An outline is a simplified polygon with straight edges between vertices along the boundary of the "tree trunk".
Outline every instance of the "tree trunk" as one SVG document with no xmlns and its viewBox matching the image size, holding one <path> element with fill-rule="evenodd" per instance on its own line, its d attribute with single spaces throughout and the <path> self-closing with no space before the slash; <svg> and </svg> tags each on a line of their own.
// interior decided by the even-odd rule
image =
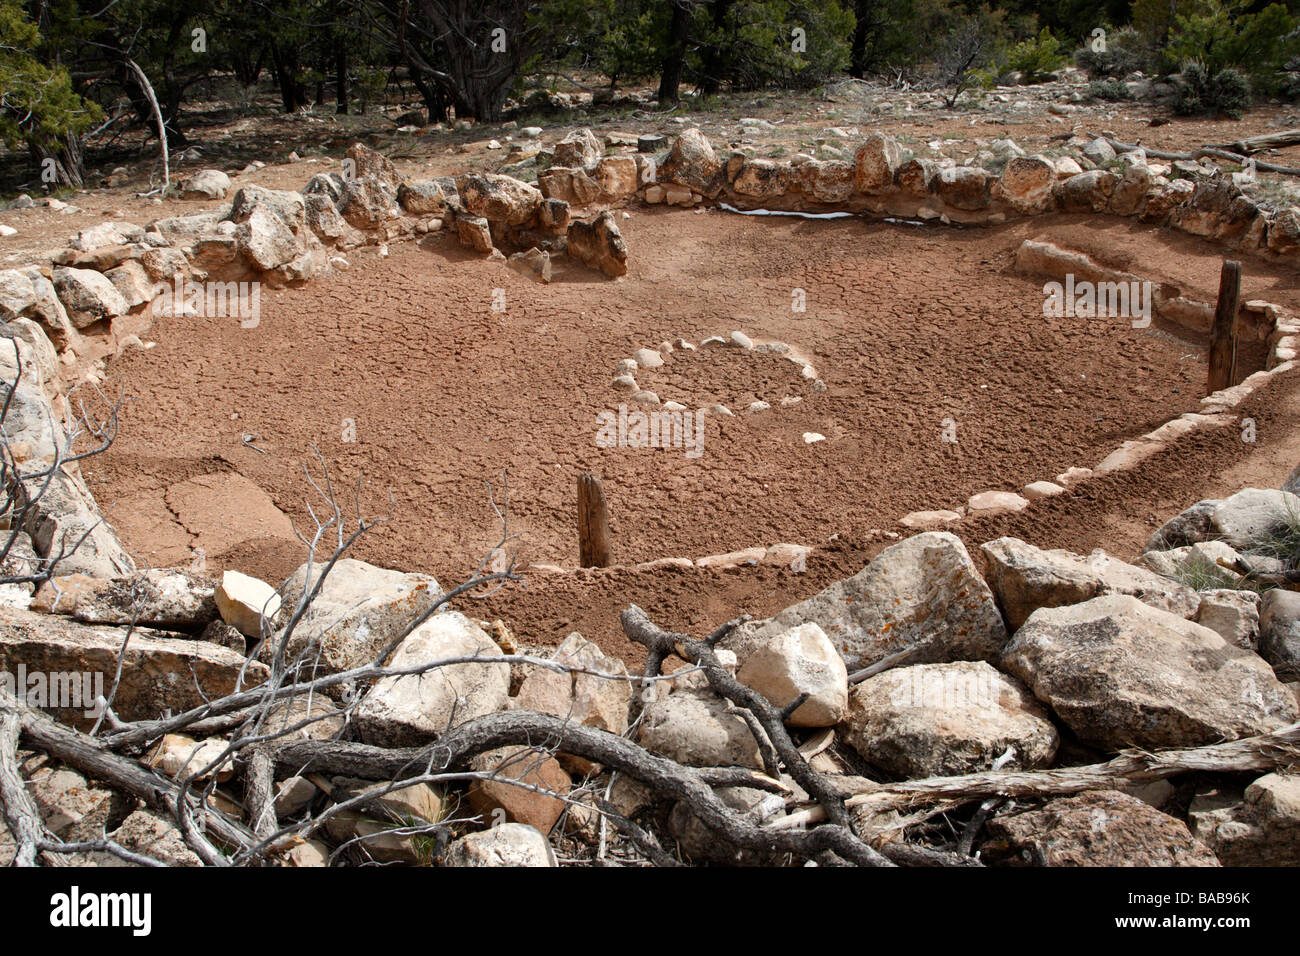
<svg viewBox="0 0 1300 956">
<path fill-rule="evenodd" d="M 691 13 L 688 3 L 683 0 L 674 0 L 665 57 L 662 62 L 660 83 L 658 91 L 658 102 L 662 105 L 676 104 L 679 100 L 679 91 L 685 58 Z"/>
<path fill-rule="evenodd" d="M 49 147 L 33 144 L 29 146 L 30 152 L 45 183 L 43 172 L 48 166 L 47 161 L 52 160 L 55 173 L 54 181 L 45 185 L 67 188 L 82 188 L 85 184 L 85 172 L 81 141 L 75 134 L 67 133 L 60 145 Z"/>
<path fill-rule="evenodd" d="M 727 14 L 735 0 L 716 0 L 712 6 L 712 23 L 715 33 L 715 38 L 703 52 L 702 76 L 700 78 L 700 93 L 710 95 L 717 93 L 722 84 L 722 74 L 725 68 L 724 43 L 716 34 L 723 30 Z"/>
<path fill-rule="evenodd" d="M 347 114 L 349 110 L 348 102 L 349 98 L 348 87 L 348 66 L 347 47 L 342 37 L 338 37 L 335 42 L 334 56 L 335 64 L 335 93 L 337 106 L 336 111 L 339 115 Z"/>
</svg>

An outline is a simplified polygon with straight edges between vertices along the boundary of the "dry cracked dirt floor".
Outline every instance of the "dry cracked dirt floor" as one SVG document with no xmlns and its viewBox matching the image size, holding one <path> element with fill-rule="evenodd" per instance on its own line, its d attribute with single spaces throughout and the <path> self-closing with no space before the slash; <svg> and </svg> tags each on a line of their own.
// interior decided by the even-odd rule
<svg viewBox="0 0 1300 956">
<path fill-rule="evenodd" d="M 362 479 L 365 513 L 393 518 L 358 545 L 353 556 L 382 565 L 432 573 L 446 586 L 465 578 L 500 529 L 483 482 L 509 477 L 510 548 L 526 579 L 463 609 L 473 617 L 504 618 L 525 645 L 553 645 L 575 628 L 632 662 L 641 657 L 619 632 L 618 611 L 635 601 L 664 626 L 700 633 L 743 611 L 765 616 L 861 569 L 909 510 L 956 507 L 974 493 L 1050 478 L 1071 466 L 1093 466 L 1121 443 L 1199 405 L 1205 377 L 1205 338 L 1167 326 L 1135 331 L 1126 319 L 1044 318 L 1042 282 L 1013 272 L 1014 250 L 1026 238 L 1047 238 L 1155 280 L 1178 283 L 1189 297 L 1213 301 L 1222 253 L 1201 240 L 1112 218 L 1067 217 L 980 229 L 633 208 L 619 221 L 630 248 L 628 276 L 615 282 L 559 260 L 550 286 L 461 251 L 447 235 L 347 254 L 351 267 L 297 289 L 263 292 L 260 325 L 247 329 L 231 318 L 159 319 L 144 339 L 157 344 L 111 361 L 105 389 L 129 395 L 120 436 L 108 454 L 84 464 L 92 489 L 129 548 L 150 565 L 189 565 L 200 552 L 211 569 L 235 568 L 278 582 L 305 558 L 290 526 L 311 528 L 308 504 L 321 508 L 303 473 L 317 445 L 346 504 Z M 975 554 L 980 542 L 1009 533 L 1043 546 L 1135 556 L 1155 524 L 1201 497 L 1223 495 L 1251 483 L 1275 487 L 1300 457 L 1300 399 L 1288 375 L 1252 398 L 1243 412 L 1257 421 L 1253 445 L 1232 428 L 1197 434 L 1123 474 L 1090 480 L 1021 514 L 969 519 L 953 527 Z M 736 417 L 707 419 L 699 457 L 675 449 L 599 448 L 596 416 L 625 400 L 610 384 L 617 360 L 679 336 L 693 342 L 739 329 L 758 342 L 783 340 L 812 361 L 827 389 L 815 392 L 793 362 L 719 346 L 670 357 L 663 369 L 639 372 L 641 386 L 692 408 L 721 401 Z M 767 567 L 530 573 L 531 562 L 576 566 L 575 482 L 588 469 L 603 477 L 617 561 L 624 564 L 786 542 L 816 546 L 805 571 Z M 1244 295 L 1300 308 L 1294 271 L 1253 257 L 1245 263 Z M 945 418 L 953 420 L 958 442 L 943 442 Z M 797 288 L 805 294 L 806 312 L 791 311 Z M 769 412 L 745 413 L 755 399 L 771 403 Z M 504 290 L 505 312 L 493 311 L 494 290 Z M 827 441 L 805 445 L 804 432 L 823 433 Z"/>
</svg>

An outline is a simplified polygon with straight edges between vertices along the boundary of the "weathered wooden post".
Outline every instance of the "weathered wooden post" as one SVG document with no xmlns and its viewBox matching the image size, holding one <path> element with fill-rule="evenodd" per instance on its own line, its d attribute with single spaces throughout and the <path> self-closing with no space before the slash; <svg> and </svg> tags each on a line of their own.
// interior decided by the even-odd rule
<svg viewBox="0 0 1300 956">
<path fill-rule="evenodd" d="M 580 475 L 578 481 L 578 526 L 581 567 L 607 567 L 611 561 L 611 551 L 607 503 L 600 478 L 588 472 Z"/>
<path fill-rule="evenodd" d="M 1238 310 L 1241 275 L 1241 263 L 1236 261 L 1225 260 L 1222 267 L 1217 304 L 1212 327 L 1210 344 L 1207 392 L 1212 393 L 1236 384 L 1236 378 Z"/>
</svg>

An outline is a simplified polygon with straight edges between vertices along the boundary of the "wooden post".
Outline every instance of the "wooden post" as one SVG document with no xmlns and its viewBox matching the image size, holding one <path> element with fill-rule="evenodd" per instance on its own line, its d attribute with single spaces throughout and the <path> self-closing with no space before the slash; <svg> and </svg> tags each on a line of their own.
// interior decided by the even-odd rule
<svg viewBox="0 0 1300 956">
<path fill-rule="evenodd" d="M 600 478 L 591 473 L 582 473 L 578 480 L 578 524 L 581 567 L 607 567 L 611 562 L 611 553 L 607 503 Z"/>
<path fill-rule="evenodd" d="M 1236 384 L 1237 320 L 1241 275 L 1241 263 L 1236 261 L 1225 260 L 1222 267 L 1218 299 L 1211 334 L 1207 392 L 1212 393 Z"/>
</svg>

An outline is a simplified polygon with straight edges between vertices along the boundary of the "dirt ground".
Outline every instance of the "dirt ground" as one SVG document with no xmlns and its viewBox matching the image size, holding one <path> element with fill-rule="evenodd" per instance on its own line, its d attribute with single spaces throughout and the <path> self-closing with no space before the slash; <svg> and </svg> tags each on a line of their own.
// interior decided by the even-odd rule
<svg viewBox="0 0 1300 956">
<path fill-rule="evenodd" d="M 189 564 L 200 548 L 210 568 L 236 567 L 277 582 L 301 562 L 304 551 L 275 510 L 310 528 L 304 465 L 317 445 L 345 499 L 360 479 L 367 514 L 384 513 L 392 490 L 394 519 L 356 548 L 358 558 L 455 582 L 494 544 L 500 529 L 483 483 L 509 475 L 510 553 L 518 562 L 577 566 L 575 482 L 582 470 L 601 474 L 609 499 L 616 561 L 627 564 L 668 556 L 693 557 L 784 541 L 831 549 L 832 556 L 802 574 L 768 571 L 529 574 L 526 588 L 500 594 L 479 610 L 505 619 L 526 643 L 555 644 L 571 627 L 617 645 L 617 610 L 634 599 L 671 624 L 699 626 L 745 610 L 769 612 L 811 592 L 841 571 L 852 574 L 907 511 L 958 506 L 972 493 L 1047 479 L 1073 465 L 1092 466 L 1122 442 L 1197 406 L 1204 380 L 1204 341 L 1175 329 L 1133 330 L 1125 319 L 1044 319 L 1041 283 L 1012 273 L 1013 252 L 1024 238 L 1044 237 L 1107 253 L 1107 260 L 1212 299 L 1219 259 L 1211 246 L 1121 220 L 1067 219 L 971 231 L 846 220 L 828 222 L 633 208 L 620 223 L 631 249 L 629 275 L 617 281 L 565 265 L 549 287 L 461 251 L 446 237 L 350 253 L 351 268 L 298 289 L 263 292 L 261 324 L 246 330 L 236 318 L 162 319 L 147 336 L 154 348 L 130 350 L 110 365 L 106 387 L 131 396 L 117 444 L 85 470 L 127 546 L 154 566 Z M 639 374 L 640 384 L 689 406 L 723 401 L 736 417 L 707 419 L 698 458 L 676 448 L 599 448 L 597 415 L 627 399 L 610 385 L 617 360 L 680 335 L 694 343 L 737 328 L 758 341 L 783 340 L 813 362 L 827 389 L 814 392 L 793 362 L 721 346 L 670 355 L 664 368 Z M 1056 530 L 1073 547 L 1100 530 L 1095 506 L 1067 520 L 1039 503 L 1025 535 L 1037 542 Z M 1264 262 L 1249 264 L 1244 293 L 1296 305 L 1296 278 Z M 1125 503 L 1102 509 L 1119 533 L 1095 542 L 1122 554 L 1141 544 Z M 806 312 L 791 311 L 794 289 L 804 290 Z M 1189 489 L 1167 507 L 1176 510 L 1200 495 Z M 493 312 L 494 290 L 504 290 L 506 311 Z M 769 412 L 746 413 L 754 399 L 771 403 Z M 947 418 L 956 426 L 957 443 L 943 441 Z M 825 442 L 804 444 L 804 432 L 825 434 Z M 275 507 L 252 507 L 263 490 Z"/>
<path fill-rule="evenodd" d="M 1107 217 L 1060 217 L 976 230 L 844 220 L 827 222 L 634 208 L 618 221 L 630 246 L 629 275 L 615 282 L 557 260 L 555 282 L 545 287 L 497 263 L 470 257 L 445 238 L 349 251 L 350 269 L 295 290 L 263 291 L 261 324 L 252 330 L 218 318 L 160 321 L 144 338 L 157 344 L 110 362 L 105 388 L 130 397 L 111 453 L 84 465 L 94 493 L 129 547 L 146 563 L 235 567 L 277 582 L 305 558 L 292 528 L 308 529 L 319 503 L 303 472 L 315 443 L 346 503 L 362 478 L 366 514 L 394 513 L 354 554 L 382 565 L 434 573 L 445 586 L 464 578 L 500 531 L 484 481 L 502 501 L 502 471 L 509 475 L 510 553 L 521 563 L 576 564 L 575 480 L 584 469 L 601 474 L 610 502 L 616 561 L 702 555 L 788 540 L 818 548 L 802 573 L 789 568 L 613 570 L 524 574 L 525 581 L 462 608 L 475 617 L 505 619 L 525 645 L 554 645 L 575 629 L 634 662 L 641 656 L 618 632 L 618 611 L 637 602 L 665 626 L 701 633 L 742 612 L 767 615 L 861 569 L 910 510 L 955 507 L 976 491 L 1017 488 L 1075 465 L 1092 466 L 1122 442 L 1196 407 L 1204 386 L 1204 339 L 1173 328 L 1132 329 L 1124 319 L 1044 319 L 1042 284 L 1012 272 L 1013 252 L 1025 238 L 1047 238 L 1212 302 L 1223 252 L 1193 238 Z M 866 102 L 807 97 L 735 97 L 713 113 L 617 112 L 544 121 L 547 142 L 582 124 L 606 131 L 674 133 L 698 123 L 717 145 L 743 141 L 738 116 L 765 117 L 764 147 L 795 150 L 828 125 L 892 132 L 920 155 L 969 155 L 990 139 L 1010 136 L 1028 152 L 1054 148 L 1071 131 L 1091 131 L 1174 151 L 1297 125 L 1288 107 L 1262 106 L 1241 121 L 1177 120 L 1153 127 L 1151 107 L 1100 105 L 1055 118 L 1042 103 L 1014 114 L 993 104 L 957 111 L 905 111 L 878 94 Z M 1091 480 L 1022 514 L 966 520 L 953 527 L 975 554 L 981 542 L 1010 533 L 1042 546 L 1134 556 L 1157 524 L 1192 502 L 1252 484 L 1276 487 L 1300 458 L 1300 395 L 1290 374 L 1247 402 L 1258 440 L 1247 444 L 1233 428 L 1195 435 L 1123 474 Z M 501 165 L 514 131 L 503 126 L 397 135 L 385 117 L 235 117 L 215 112 L 190 130 L 201 149 L 177 167 L 239 169 L 255 158 L 269 165 L 234 177 L 235 183 L 299 189 L 313 173 L 331 169 L 354 138 L 390 152 L 407 175 L 430 176 Z M 677 449 L 599 448 L 596 416 L 625 400 L 610 384 L 617 360 L 680 335 L 692 342 L 733 331 L 790 344 L 812 362 L 827 389 L 815 392 L 792 362 L 720 348 L 671 355 L 665 368 L 638 377 L 665 400 L 730 406 L 735 418 L 708 418 L 699 458 Z M 3 214 L 19 235 L 0 240 L 0 266 L 48 259 L 76 230 L 112 217 L 139 222 L 196 211 L 203 203 L 136 197 L 156 164 L 144 145 L 126 158 L 123 184 L 67 196 L 72 212 L 36 208 Z M 1300 277 L 1291 270 L 1248 257 L 1243 294 L 1298 307 Z M 790 310 L 794 290 L 805 291 L 807 311 Z M 945 419 L 956 424 L 957 444 L 942 441 Z M 505 290 L 505 312 L 492 311 L 494 290 Z M 756 415 L 744 409 L 759 398 L 774 407 Z M 1295 165 L 1294 149 L 1267 158 Z M 803 432 L 819 432 L 828 440 L 805 445 Z"/>
</svg>

